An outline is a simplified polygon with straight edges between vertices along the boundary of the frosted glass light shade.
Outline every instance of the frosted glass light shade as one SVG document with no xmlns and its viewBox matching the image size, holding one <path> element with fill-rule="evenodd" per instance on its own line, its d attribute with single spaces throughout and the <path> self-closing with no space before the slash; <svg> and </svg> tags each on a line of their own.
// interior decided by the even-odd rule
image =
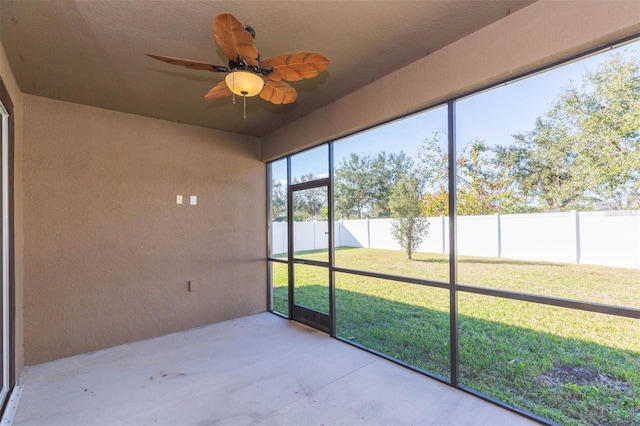
<svg viewBox="0 0 640 426">
<path fill-rule="evenodd" d="M 261 77 L 254 73 L 246 71 L 237 71 L 226 74 L 225 81 L 230 90 L 237 95 L 251 97 L 259 94 L 264 85 L 264 81 Z"/>
</svg>

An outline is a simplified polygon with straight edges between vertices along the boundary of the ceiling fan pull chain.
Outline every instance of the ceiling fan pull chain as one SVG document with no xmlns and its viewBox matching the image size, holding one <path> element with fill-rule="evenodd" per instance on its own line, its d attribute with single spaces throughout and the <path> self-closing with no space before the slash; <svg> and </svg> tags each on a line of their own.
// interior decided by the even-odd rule
<svg viewBox="0 0 640 426">
<path fill-rule="evenodd" d="M 244 103 L 243 107 L 244 117 L 245 121 L 247 117 L 246 116 L 246 94 L 244 94 L 245 93 L 247 92 L 243 92 L 243 103 Z"/>
</svg>

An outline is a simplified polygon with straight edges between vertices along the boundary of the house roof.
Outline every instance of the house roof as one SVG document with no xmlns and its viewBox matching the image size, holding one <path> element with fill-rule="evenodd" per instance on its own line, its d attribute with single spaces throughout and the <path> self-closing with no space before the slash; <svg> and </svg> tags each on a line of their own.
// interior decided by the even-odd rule
<svg viewBox="0 0 640 426">
<path fill-rule="evenodd" d="M 22 91 L 28 94 L 258 137 L 266 135 L 362 87 L 530 4 L 535 0 L 325 1 L 205 1 L 149 0 L 39 1 L 3 0 L 0 4 L 0 36 L 12 70 Z M 242 101 L 233 105 L 230 98 L 208 101 L 202 98 L 207 91 L 223 79 L 223 74 L 192 70 L 163 63 L 147 57 L 145 53 L 184 58 L 226 66 L 227 61 L 215 42 L 212 27 L 213 17 L 222 12 L 231 12 L 244 24 L 253 27 L 256 33 L 255 42 L 263 58 L 289 52 L 314 51 L 324 54 L 331 62 L 328 69 L 316 78 L 290 83 L 299 93 L 297 101 L 289 105 L 273 105 L 257 97 L 247 99 L 247 120 L 243 119 Z"/>
</svg>

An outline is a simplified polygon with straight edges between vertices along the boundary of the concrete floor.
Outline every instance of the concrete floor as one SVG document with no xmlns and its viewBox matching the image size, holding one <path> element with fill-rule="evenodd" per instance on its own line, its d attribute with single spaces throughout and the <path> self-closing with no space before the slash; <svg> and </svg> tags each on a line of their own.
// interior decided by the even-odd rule
<svg viewBox="0 0 640 426">
<path fill-rule="evenodd" d="M 533 425 L 531 421 L 309 328 L 268 313 L 255 315 L 26 368 L 21 378 L 23 390 L 14 421 L 14 425 L 101 425 L 105 424 L 126 425 L 172 424 L 177 425 L 380 425 Z"/>
</svg>

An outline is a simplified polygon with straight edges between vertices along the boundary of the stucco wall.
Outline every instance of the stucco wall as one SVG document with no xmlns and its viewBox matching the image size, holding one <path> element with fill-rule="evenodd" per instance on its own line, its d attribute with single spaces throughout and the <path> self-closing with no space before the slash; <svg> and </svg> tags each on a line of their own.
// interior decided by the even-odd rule
<svg viewBox="0 0 640 426">
<path fill-rule="evenodd" d="M 16 377 L 20 376 L 24 364 L 23 300 L 23 217 L 22 213 L 23 205 L 22 174 L 22 145 L 23 95 L 16 82 L 7 60 L 4 48 L 0 42 L 0 77 L 8 90 L 14 109 L 14 174 L 13 178 L 14 184 L 13 192 L 14 200 L 14 247 L 15 297 L 15 367 Z"/>
<path fill-rule="evenodd" d="M 367 86 L 301 119 L 270 134 L 262 139 L 262 160 L 268 161 L 357 131 L 424 108 L 556 62 L 630 35 L 640 33 L 640 1 L 602 1 L 598 0 L 566 1 L 541 0 L 531 5 Z"/>
<path fill-rule="evenodd" d="M 259 141 L 253 138 L 26 95 L 24 99 L 24 150 L 23 154 L 24 218 L 25 364 L 29 365 L 266 310 L 265 215 L 265 165 L 259 161 Z M 189 280 L 197 281 L 196 292 L 188 292 Z M 197 206 L 189 205 L 189 195 L 197 195 Z M 177 194 L 183 195 L 185 204 L 176 205 Z"/>
</svg>

